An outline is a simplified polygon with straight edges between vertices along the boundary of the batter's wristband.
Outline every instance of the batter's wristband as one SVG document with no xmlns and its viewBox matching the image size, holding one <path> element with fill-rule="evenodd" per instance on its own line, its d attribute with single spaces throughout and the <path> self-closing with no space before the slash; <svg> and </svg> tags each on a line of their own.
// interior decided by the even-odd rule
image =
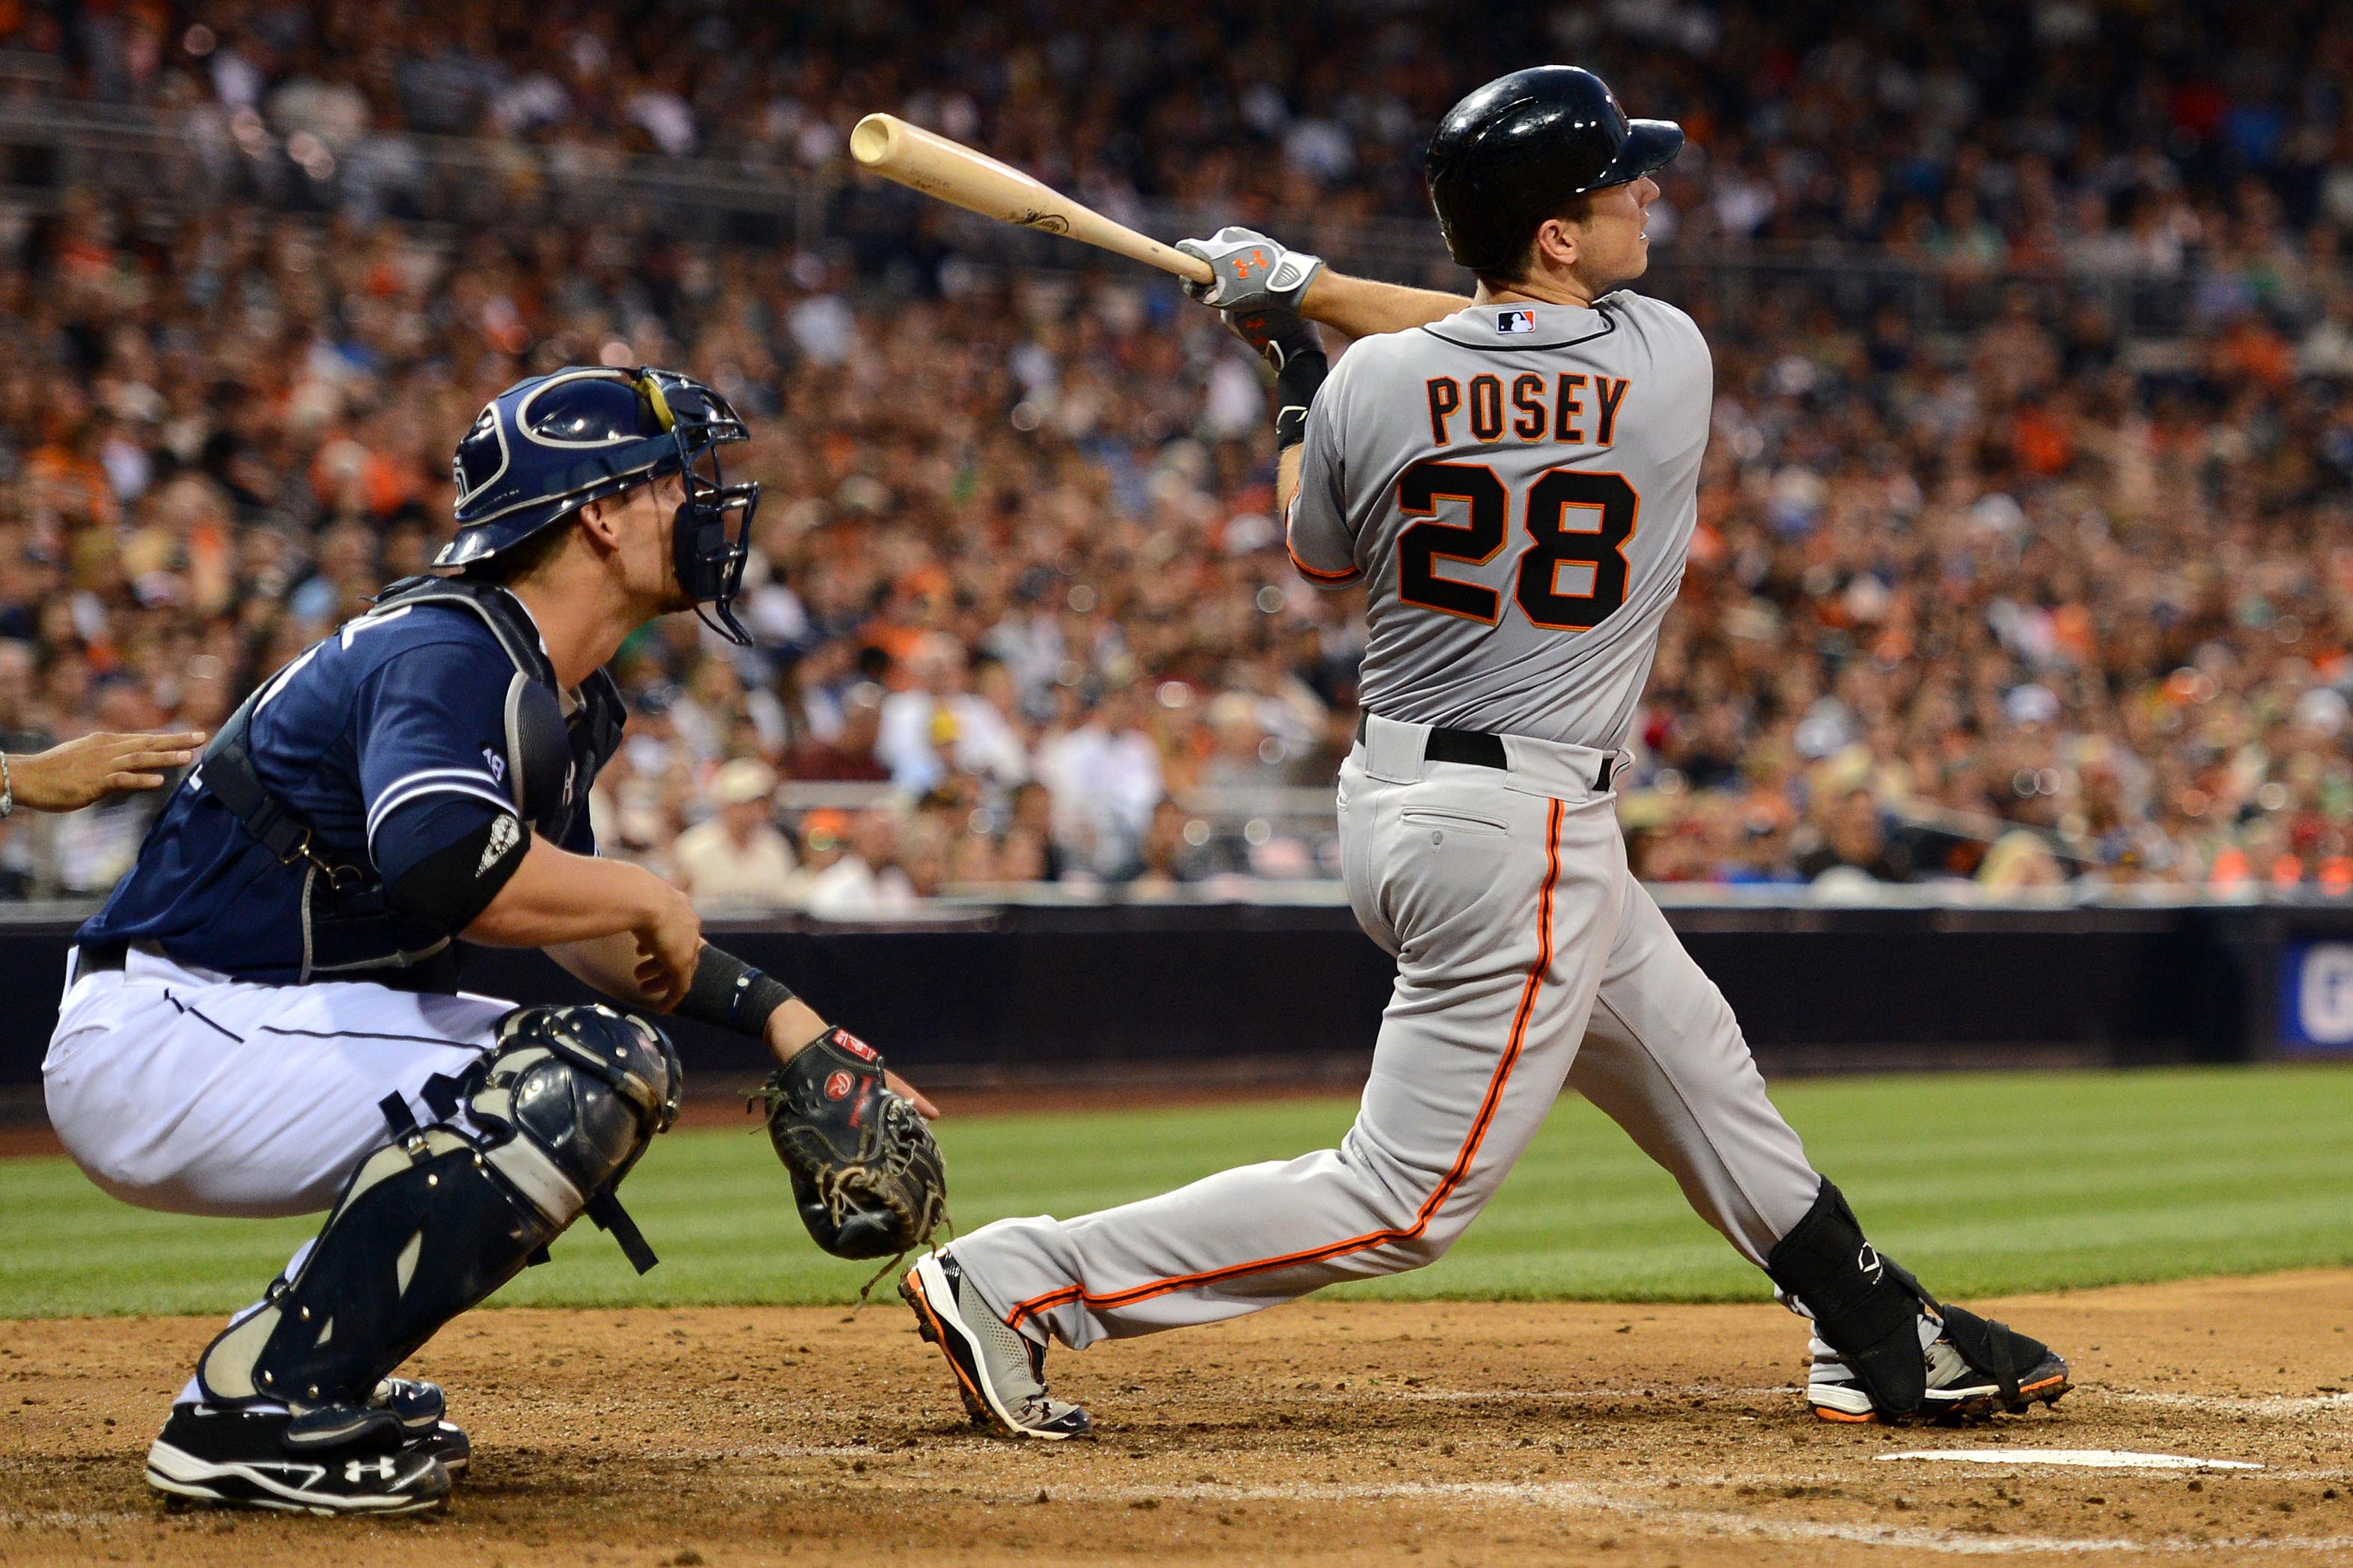
<svg viewBox="0 0 2353 1568">
<path fill-rule="evenodd" d="M 689 990 L 675 1010 L 678 1016 L 762 1039 L 771 1015 L 796 996 L 783 983 L 732 954 L 707 944 L 702 948 Z"/>
<path fill-rule="evenodd" d="M 1287 353 L 1277 374 L 1275 387 L 1275 430 L 1278 451 L 1298 445 L 1304 439 L 1307 418 L 1314 398 L 1329 374 L 1329 360 L 1320 347 L 1296 347 Z"/>
</svg>

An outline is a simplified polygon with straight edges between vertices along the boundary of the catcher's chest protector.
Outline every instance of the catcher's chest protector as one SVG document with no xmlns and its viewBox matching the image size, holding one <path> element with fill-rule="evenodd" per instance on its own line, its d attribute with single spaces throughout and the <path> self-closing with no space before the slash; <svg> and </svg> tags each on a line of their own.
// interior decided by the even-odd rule
<svg viewBox="0 0 2353 1568">
<path fill-rule="evenodd" d="M 257 705 L 276 689 L 273 683 L 241 705 L 206 752 L 199 773 L 205 790 L 285 864 L 304 866 L 302 952 L 299 980 L 366 978 L 423 990 L 455 990 L 457 980 L 451 931 L 433 929 L 392 907 L 382 878 L 366 855 L 325 846 L 304 819 L 266 787 L 254 763 L 248 730 Z M 348 637 L 427 605 L 447 605 L 480 619 L 508 659 L 501 782 L 518 814 L 543 837 L 560 842 L 586 809 L 595 775 L 618 747 L 626 712 L 617 687 L 602 668 L 583 683 L 569 715 L 554 668 L 526 609 L 501 587 L 461 579 L 419 578 L 396 584 L 381 596 L 376 609 L 349 625 L 341 636 Z"/>
</svg>

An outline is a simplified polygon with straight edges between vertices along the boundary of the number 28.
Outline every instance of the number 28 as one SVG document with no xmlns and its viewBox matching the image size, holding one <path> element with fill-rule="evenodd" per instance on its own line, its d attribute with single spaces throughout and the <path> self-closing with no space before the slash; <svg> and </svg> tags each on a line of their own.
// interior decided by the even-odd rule
<svg viewBox="0 0 2353 1568">
<path fill-rule="evenodd" d="M 1514 574 L 1514 598 L 1531 623 L 1542 628 L 1579 631 L 1593 627 L 1624 604 L 1629 567 L 1622 549 L 1637 527 L 1640 497 L 1622 474 L 1554 468 L 1538 476 L 1526 493 L 1523 520 L 1531 542 L 1521 553 Z M 1421 461 L 1406 469 L 1398 480 L 1399 507 L 1409 514 L 1433 514 L 1440 499 L 1467 502 L 1467 522 L 1419 521 L 1408 526 L 1398 538 L 1398 596 L 1402 602 L 1493 626 L 1501 619 L 1501 596 L 1495 589 L 1439 574 L 1439 559 L 1482 564 L 1493 559 L 1506 542 L 1511 497 L 1493 468 L 1483 464 Z M 1591 584 L 1584 593 L 1562 593 L 1557 581 L 1561 567 L 1589 566 Z M 1570 527 L 1571 509 L 1595 515 L 1592 527 Z"/>
</svg>

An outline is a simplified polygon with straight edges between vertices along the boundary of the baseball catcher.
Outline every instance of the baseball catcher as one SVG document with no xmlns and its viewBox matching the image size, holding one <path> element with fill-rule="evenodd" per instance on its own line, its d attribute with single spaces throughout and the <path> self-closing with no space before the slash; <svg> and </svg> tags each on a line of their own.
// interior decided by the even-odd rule
<svg viewBox="0 0 2353 1568">
<path fill-rule="evenodd" d="M 1049 1394 L 1044 1350 L 1225 1320 L 1346 1279 L 1395 1274 L 1438 1259 L 1496 1191 L 1567 1083 L 1617 1121 L 1813 1328 L 1810 1404 L 1829 1421 L 1957 1418 L 2056 1400 L 2068 1387 L 2068 1364 L 2039 1342 L 1939 1300 L 1874 1247 L 1767 1097 L 1735 1016 L 1628 868 L 1612 786 L 1694 526 L 1696 486 L 1713 405 L 1711 355 L 1688 315 L 1624 287 L 1646 270 L 1646 212 L 1683 136 L 1672 122 L 1629 119 L 1598 76 L 1557 65 L 1517 72 L 1480 88 L 1448 112 L 1429 145 L 1429 182 L 1446 244 L 1479 283 L 1472 299 L 1349 279 L 1256 232 L 1233 228 L 1182 246 L 1214 269 L 1197 294 L 1272 363 L 1279 495 L 1293 563 L 1314 584 L 1367 584 L 1361 722 L 1336 795 L 1345 876 L 1358 921 L 1399 963 L 1358 1118 L 1338 1149 L 1223 1172 L 1175 1192 L 1085 1216 L 1004 1219 L 918 1262 L 901 1287 L 924 1335 L 941 1345 L 975 1421 L 1010 1436 L 1058 1438 L 1088 1429 L 1089 1413 Z M 1334 367 L 1312 321 L 1358 340 Z"/>
<path fill-rule="evenodd" d="M 663 614 L 692 608 L 733 642 L 750 641 L 733 611 L 759 487 L 723 479 L 718 451 L 749 433 L 719 393 L 668 370 L 576 367 L 521 382 L 486 405 L 456 450 L 457 532 L 429 575 L 406 580 L 268 681 L 224 725 L 158 818 L 132 869 L 79 934 L 44 1079 L 49 1116 L 76 1163 L 110 1194 L 142 1206 L 222 1216 L 329 1213 L 323 1228 L 205 1351 L 147 1457 L 147 1480 L 165 1493 L 229 1505 L 322 1513 L 404 1513 L 437 1506 L 471 1455 L 438 1388 L 396 1373 L 438 1330 L 533 1262 L 585 1213 L 644 1271 L 656 1261 L 617 1190 L 681 1105 L 681 1063 L 655 1016 L 673 1013 L 764 1040 L 780 1063 L 772 1127 L 819 1243 L 859 1258 L 920 1242 L 939 1219 L 944 1184 L 921 1100 L 774 977 L 705 942 L 686 896 L 640 867 L 596 858 L 587 804 L 593 780 L 618 746 L 626 713 L 607 664 L 631 632 Z M 538 947 L 616 1005 L 522 1006 L 459 991 L 459 942 Z"/>
</svg>

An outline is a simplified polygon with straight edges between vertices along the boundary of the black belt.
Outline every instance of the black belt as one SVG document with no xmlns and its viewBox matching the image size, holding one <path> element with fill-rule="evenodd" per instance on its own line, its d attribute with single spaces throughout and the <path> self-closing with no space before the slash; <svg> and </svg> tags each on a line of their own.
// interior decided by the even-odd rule
<svg viewBox="0 0 2353 1568">
<path fill-rule="evenodd" d="M 1429 730 L 1422 758 L 1428 762 L 1446 762 L 1510 771 L 1505 748 L 1501 735 L 1432 725 Z M 1602 759 L 1593 784 L 1595 794 L 1608 793 L 1616 760 L 1613 754 Z M 1366 739 L 1368 715 L 1361 710 L 1356 732 L 1360 742 Z"/>
<path fill-rule="evenodd" d="M 1430 730 L 1424 750 L 1424 761 L 1453 763 L 1508 771 L 1508 761 L 1501 735 L 1435 726 Z"/>
<path fill-rule="evenodd" d="M 74 974 L 76 979 L 91 973 L 123 971 L 126 967 L 127 942 L 111 941 L 79 944 L 75 952 Z"/>
</svg>

